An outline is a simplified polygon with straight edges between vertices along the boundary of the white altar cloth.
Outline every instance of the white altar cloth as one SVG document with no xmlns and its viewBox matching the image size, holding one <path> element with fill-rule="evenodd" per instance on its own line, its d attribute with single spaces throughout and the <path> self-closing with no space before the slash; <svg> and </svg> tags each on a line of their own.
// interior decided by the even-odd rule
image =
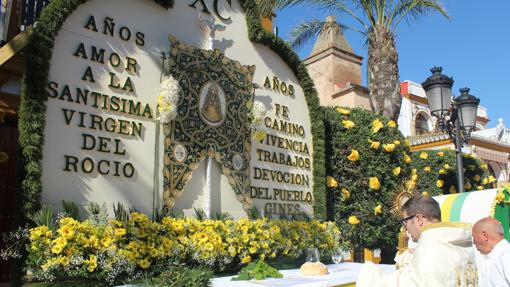
<svg viewBox="0 0 510 287">
<path fill-rule="evenodd" d="M 341 263 L 339 264 L 335 264 L 327 265 L 329 271 L 329 275 L 315 276 L 304 276 L 299 273 L 299 269 L 285 270 L 280 270 L 280 272 L 285 277 L 277 279 L 273 278 L 263 280 L 233 281 L 230 279 L 235 276 L 215 278 L 211 280 L 212 287 L 259 287 L 263 286 L 278 287 L 320 287 L 343 286 L 354 286 L 358 273 L 363 263 Z M 391 265 L 379 264 L 385 272 L 391 272 L 395 270 L 395 266 Z"/>
</svg>

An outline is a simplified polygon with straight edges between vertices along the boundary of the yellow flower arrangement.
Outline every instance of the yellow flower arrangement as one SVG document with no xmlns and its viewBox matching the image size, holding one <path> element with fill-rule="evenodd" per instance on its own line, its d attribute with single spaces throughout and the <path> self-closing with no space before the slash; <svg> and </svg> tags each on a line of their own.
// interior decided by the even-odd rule
<svg viewBox="0 0 510 287">
<path fill-rule="evenodd" d="M 395 121 L 391 120 L 387 123 L 388 127 L 393 128 L 397 127 L 397 125 Z"/>
<path fill-rule="evenodd" d="M 352 225 L 356 225 L 360 223 L 360 221 L 357 217 L 353 215 L 354 216 L 350 216 L 348 219 L 348 223 Z"/>
<path fill-rule="evenodd" d="M 30 242 L 29 250 L 31 258 L 39 258 L 31 263 L 30 269 L 48 272 L 66 272 L 71 269 L 85 270 L 95 278 L 111 272 L 116 268 L 128 268 L 142 270 L 153 268 L 156 262 L 171 260 L 176 262 L 197 264 L 222 267 L 235 262 L 247 263 L 255 259 L 273 258 L 280 254 L 292 257 L 297 257 L 310 246 L 315 246 L 324 251 L 338 247 L 341 233 L 333 222 L 306 221 L 254 220 L 243 219 L 238 221 L 228 220 L 199 220 L 191 218 L 182 219 L 166 217 L 160 223 L 152 221 L 144 214 L 133 212 L 127 222 L 112 220 L 105 223 L 100 223 L 87 220 L 81 222 L 70 218 L 64 218 L 59 221 L 55 233 L 46 226 L 41 226 L 30 229 L 28 235 Z M 123 265 L 115 266 L 123 261 Z M 119 275 L 115 273 L 112 278 Z"/>
<path fill-rule="evenodd" d="M 384 127 L 384 125 L 380 119 L 375 119 L 372 123 L 372 133 L 377 133 L 380 129 Z"/>
<path fill-rule="evenodd" d="M 350 154 L 347 158 L 348 160 L 353 161 L 358 161 L 360 156 L 359 157 L 359 152 L 357 150 L 353 149 L 352 149 Z"/>
<path fill-rule="evenodd" d="M 428 153 L 425 152 L 421 152 L 419 156 L 421 159 L 428 159 Z"/>
<path fill-rule="evenodd" d="M 375 190 L 379 190 L 381 186 L 379 179 L 376 177 L 370 177 L 369 181 L 369 185 L 370 189 Z"/>
<path fill-rule="evenodd" d="M 333 177 L 329 176 L 328 175 L 326 179 L 327 187 L 332 188 L 336 188 L 338 187 L 338 183 Z"/>
<path fill-rule="evenodd" d="M 394 151 L 395 147 L 396 147 L 395 144 L 391 143 L 389 144 L 383 144 L 383 148 L 386 152 L 390 152 Z"/>
<path fill-rule="evenodd" d="M 394 176 L 398 176 L 401 172 L 401 167 L 395 167 L 392 171 L 392 172 Z"/>
<path fill-rule="evenodd" d="M 355 127 L 355 123 L 353 121 L 349 120 L 342 120 L 342 124 L 344 128 L 348 129 L 348 130 L 353 128 Z"/>
<path fill-rule="evenodd" d="M 350 114 L 350 110 L 339 107 L 335 109 L 337 110 L 336 111 L 341 114 L 345 115 L 349 115 Z"/>
</svg>

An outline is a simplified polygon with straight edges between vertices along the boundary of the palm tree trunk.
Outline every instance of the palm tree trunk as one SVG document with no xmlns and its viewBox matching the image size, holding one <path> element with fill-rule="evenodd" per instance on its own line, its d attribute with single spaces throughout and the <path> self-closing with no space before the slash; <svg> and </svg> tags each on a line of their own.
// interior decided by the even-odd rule
<svg viewBox="0 0 510 287">
<path fill-rule="evenodd" d="M 398 66 L 398 53 L 396 47 L 394 35 L 392 34 L 383 27 L 374 26 L 368 36 L 368 70 L 370 97 L 372 110 L 378 114 L 386 116 L 393 120 L 397 121 L 400 110 L 401 102 Z"/>
</svg>

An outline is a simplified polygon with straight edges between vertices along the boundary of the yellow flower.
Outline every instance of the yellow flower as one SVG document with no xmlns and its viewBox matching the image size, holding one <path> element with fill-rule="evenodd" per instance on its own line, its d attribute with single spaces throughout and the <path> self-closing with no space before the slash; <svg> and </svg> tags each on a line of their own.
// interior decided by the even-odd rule
<svg viewBox="0 0 510 287">
<path fill-rule="evenodd" d="M 482 164 L 481 167 L 482 169 L 487 170 L 488 169 L 488 165 L 486 164 Z"/>
<path fill-rule="evenodd" d="M 399 167 L 397 167 L 392 170 L 393 175 L 398 176 L 400 174 L 401 170 L 401 168 Z"/>
<path fill-rule="evenodd" d="M 255 132 L 254 130 L 252 137 L 257 141 L 261 141 L 265 138 L 266 134 L 267 133 L 262 130 L 256 130 Z"/>
<path fill-rule="evenodd" d="M 412 161 L 411 157 L 405 153 L 404 154 L 404 162 L 407 164 L 411 163 Z"/>
<path fill-rule="evenodd" d="M 344 115 L 348 115 L 350 114 L 350 110 L 339 107 L 335 110 L 339 113 Z"/>
<path fill-rule="evenodd" d="M 327 176 L 327 187 L 332 188 L 336 188 L 338 187 L 338 183 L 333 177 L 329 176 Z"/>
<path fill-rule="evenodd" d="M 450 186 L 449 190 L 450 194 L 454 194 L 458 192 L 457 191 L 454 185 Z"/>
<path fill-rule="evenodd" d="M 430 195 L 428 191 L 423 191 L 422 194 L 422 196 L 429 197 Z"/>
<path fill-rule="evenodd" d="M 342 125 L 343 123 L 344 128 L 349 129 L 351 129 L 355 127 L 355 123 L 353 121 L 349 120 L 342 120 Z"/>
<path fill-rule="evenodd" d="M 444 169 L 450 169 L 450 168 L 449 164 L 445 164 L 443 165 Z"/>
<path fill-rule="evenodd" d="M 437 180 L 436 182 L 436 186 L 439 188 L 442 188 L 444 185 L 444 180 Z"/>
<path fill-rule="evenodd" d="M 146 269 L 150 266 L 150 263 L 148 259 L 143 259 L 144 260 L 140 260 L 138 263 L 138 264 L 141 268 Z"/>
<path fill-rule="evenodd" d="M 371 148 L 376 150 L 379 149 L 380 145 L 380 142 L 374 141 L 372 142 L 371 143 Z"/>
<path fill-rule="evenodd" d="M 474 176 L 474 180 L 477 182 L 479 182 L 481 178 L 480 175 L 479 176 L 478 174 Z"/>
<path fill-rule="evenodd" d="M 382 212 L 382 205 L 378 204 L 380 205 L 377 205 L 374 209 L 374 214 L 376 215 L 380 215 Z"/>
<path fill-rule="evenodd" d="M 387 123 L 388 127 L 393 128 L 395 128 L 397 125 L 395 121 L 391 120 Z"/>
<path fill-rule="evenodd" d="M 346 188 L 342 188 L 341 191 L 342 195 L 344 200 L 346 200 L 350 198 L 350 193 Z"/>
<path fill-rule="evenodd" d="M 425 152 L 421 152 L 419 156 L 421 159 L 428 159 L 428 154 Z"/>
<path fill-rule="evenodd" d="M 442 151 L 438 152 L 437 153 L 436 155 L 440 157 L 443 157 L 444 156 L 444 152 L 440 152 Z"/>
<path fill-rule="evenodd" d="M 400 145 L 401 144 L 400 140 L 395 140 L 393 143 L 396 145 Z"/>
<path fill-rule="evenodd" d="M 369 180 L 369 185 L 370 189 L 375 190 L 379 190 L 381 186 L 378 178 L 376 177 L 371 177 Z"/>
<path fill-rule="evenodd" d="M 411 173 L 412 175 L 417 174 L 417 169 L 415 168 L 414 167 L 411 171 Z"/>
<path fill-rule="evenodd" d="M 352 225 L 356 225 L 360 223 L 360 220 L 355 216 L 350 216 L 348 219 L 348 223 Z"/>
<path fill-rule="evenodd" d="M 416 182 L 412 180 L 409 180 L 404 183 L 406 189 L 411 190 L 415 188 L 416 186 Z"/>
<path fill-rule="evenodd" d="M 430 166 L 426 166 L 425 168 L 424 166 L 424 171 L 426 172 L 430 172 L 431 171 L 431 167 Z"/>
<path fill-rule="evenodd" d="M 484 177 L 482 180 L 482 184 L 485 185 L 488 183 L 488 178 Z"/>
<path fill-rule="evenodd" d="M 469 181 L 467 182 L 466 182 L 464 186 L 465 190 L 471 190 L 472 187 Z"/>
<path fill-rule="evenodd" d="M 250 262 L 251 260 L 251 256 L 248 255 L 246 256 L 241 259 L 241 263 L 245 264 Z"/>
<path fill-rule="evenodd" d="M 441 174 L 445 174 L 446 173 L 445 169 L 441 168 L 443 169 L 440 169 L 438 173 Z"/>
<path fill-rule="evenodd" d="M 488 179 L 489 183 L 492 183 L 496 181 L 496 180 L 491 174 Z"/>
<path fill-rule="evenodd" d="M 416 181 L 418 177 L 417 174 L 412 174 L 411 179 L 412 181 Z"/>
<path fill-rule="evenodd" d="M 395 144 L 383 144 L 383 147 L 386 152 L 392 152 L 395 148 Z"/>
<path fill-rule="evenodd" d="M 496 200 L 498 203 L 502 203 L 504 201 L 505 197 L 504 193 L 502 192 L 504 191 L 499 191 L 496 196 Z"/>
<path fill-rule="evenodd" d="M 351 161 L 355 161 L 359 160 L 359 154 L 357 150 L 353 149 L 352 148 L 350 155 L 346 158 Z"/>
<path fill-rule="evenodd" d="M 372 123 L 372 133 L 377 133 L 380 129 L 384 127 L 383 123 L 378 119 L 375 119 Z"/>
<path fill-rule="evenodd" d="M 477 190 L 482 190 L 485 188 L 482 186 L 478 185 L 477 188 Z"/>
<path fill-rule="evenodd" d="M 407 137 L 405 140 L 405 145 L 409 147 L 411 146 L 411 142 Z"/>
</svg>

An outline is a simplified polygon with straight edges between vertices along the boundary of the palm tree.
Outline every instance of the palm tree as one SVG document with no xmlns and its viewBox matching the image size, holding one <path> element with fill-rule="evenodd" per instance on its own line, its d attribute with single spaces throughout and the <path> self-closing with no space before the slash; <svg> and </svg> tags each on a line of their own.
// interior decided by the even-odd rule
<svg viewBox="0 0 510 287">
<path fill-rule="evenodd" d="M 353 18 L 358 27 L 344 25 L 329 17 L 324 22 L 317 19 L 304 22 L 293 28 L 291 32 L 290 43 L 293 48 L 299 49 L 303 44 L 322 33 L 340 33 L 345 29 L 351 29 L 364 35 L 368 48 L 368 84 L 370 92 L 371 105 L 374 112 L 397 120 L 401 103 L 398 63 L 398 54 L 395 41 L 396 31 L 401 22 L 416 19 L 432 12 L 438 12 L 447 18 L 449 17 L 440 0 L 257 0 L 261 6 L 263 2 L 270 7 L 280 8 L 303 3 L 329 11 L 332 15 L 341 14 L 346 14 Z"/>
</svg>

